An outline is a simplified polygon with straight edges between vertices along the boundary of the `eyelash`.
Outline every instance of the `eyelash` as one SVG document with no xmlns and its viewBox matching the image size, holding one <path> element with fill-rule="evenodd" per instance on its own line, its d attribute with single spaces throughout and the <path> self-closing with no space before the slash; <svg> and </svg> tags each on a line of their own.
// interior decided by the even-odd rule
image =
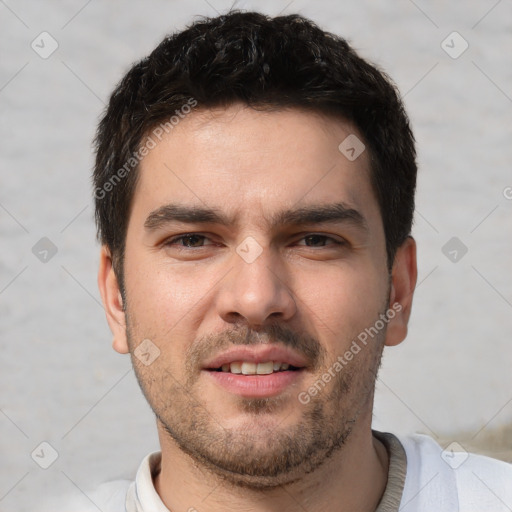
<svg viewBox="0 0 512 512">
<path fill-rule="evenodd" d="M 176 246 L 176 242 L 182 241 L 187 238 L 193 237 L 197 237 L 205 239 L 209 238 L 205 235 L 194 233 L 187 233 L 171 238 L 164 242 L 164 246 Z M 327 235 L 316 233 L 309 233 L 298 240 L 304 240 L 310 237 L 319 237 L 325 241 L 329 240 L 335 245 L 340 245 L 338 246 L 346 245 L 346 242 L 341 240 L 336 239 Z M 184 245 L 179 245 L 180 249 L 200 249 L 208 246 L 189 247 Z M 307 247 L 312 247 L 310 246 L 304 246 Z M 326 247 L 322 245 L 321 247 Z"/>
</svg>

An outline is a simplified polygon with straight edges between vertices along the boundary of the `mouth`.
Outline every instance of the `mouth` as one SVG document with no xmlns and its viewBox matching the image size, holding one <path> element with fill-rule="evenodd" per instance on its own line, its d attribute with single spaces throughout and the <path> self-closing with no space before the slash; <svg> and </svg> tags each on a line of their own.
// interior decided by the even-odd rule
<svg viewBox="0 0 512 512">
<path fill-rule="evenodd" d="M 256 347 L 237 347 L 218 356 L 204 366 L 203 370 L 225 391 L 247 398 L 260 398 L 274 396 L 281 394 L 291 386 L 297 386 L 307 369 L 307 362 L 303 357 L 284 347 L 264 345 Z"/>
<path fill-rule="evenodd" d="M 240 375 L 267 375 L 279 372 L 290 371 L 299 371 L 301 368 L 288 364 L 290 363 L 275 361 L 271 361 L 256 363 L 245 361 L 238 361 L 224 364 L 220 367 L 207 370 L 211 371 L 230 373 Z"/>
</svg>

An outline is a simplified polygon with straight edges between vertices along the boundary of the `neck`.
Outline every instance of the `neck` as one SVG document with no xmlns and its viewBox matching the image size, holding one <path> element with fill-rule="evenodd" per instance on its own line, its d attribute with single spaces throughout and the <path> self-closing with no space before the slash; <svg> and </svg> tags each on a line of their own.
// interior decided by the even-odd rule
<svg viewBox="0 0 512 512">
<path fill-rule="evenodd" d="M 162 451 L 161 471 L 154 479 L 155 487 L 163 502 L 170 511 L 185 510 L 211 512 L 221 509 L 227 512 L 249 510 L 256 512 L 289 512 L 303 509 L 309 512 L 333 511 L 346 512 L 357 510 L 363 512 L 374 512 L 386 487 L 389 461 L 386 450 L 382 443 L 372 436 L 369 418 L 358 423 L 359 428 L 354 430 L 347 439 L 345 445 L 335 453 L 321 466 L 309 474 L 304 474 L 293 482 L 266 490 L 235 486 L 206 469 L 182 451 L 159 425 L 159 432 Z"/>
</svg>

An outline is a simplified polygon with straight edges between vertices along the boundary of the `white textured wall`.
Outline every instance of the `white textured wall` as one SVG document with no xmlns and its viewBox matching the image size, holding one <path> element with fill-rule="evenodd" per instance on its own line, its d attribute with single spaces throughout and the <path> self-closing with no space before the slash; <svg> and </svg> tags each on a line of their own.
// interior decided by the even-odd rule
<svg viewBox="0 0 512 512">
<path fill-rule="evenodd" d="M 148 53 L 167 32 L 183 27 L 197 14 L 212 15 L 231 6 L 226 0 L 194 1 L 60 1 L 47 2 L 7 0 L 0 2 L 0 361 L 0 511 L 37 510 L 38 492 L 84 490 L 103 480 L 132 475 L 143 456 L 158 446 L 152 415 L 137 387 L 128 359 L 113 352 L 96 285 L 98 250 L 95 239 L 90 181 L 92 162 L 91 141 L 100 112 L 112 88 L 132 63 Z M 512 188 L 512 65 L 512 4 L 508 1 L 429 2 L 331 1 L 238 2 L 238 6 L 274 14 L 300 12 L 327 29 L 347 37 L 361 54 L 382 66 L 394 78 L 405 97 L 418 142 L 420 171 L 414 232 L 419 248 L 419 279 L 409 337 L 401 346 L 386 351 L 375 406 L 375 428 L 402 433 L 420 431 L 443 437 L 461 431 L 486 433 L 512 423 L 512 273 L 512 198 Z M 29 455 L 44 440 L 58 452 L 58 460 L 44 471 Z M 458 31 L 470 46 L 457 60 L 450 57 L 440 44 L 453 31 Z M 29 46 L 44 31 L 48 31 L 60 46 L 49 58 L 43 59 Z M 442 246 L 456 236 L 469 248 L 467 254 L 455 264 L 442 253 Z M 31 249 L 42 237 L 48 237 L 59 250 L 46 264 L 37 259 Z M 459 51 L 462 41 L 448 38 L 451 53 Z M 43 447 L 42 463 L 50 461 L 51 449 Z M 52 48 L 47 38 L 43 48 Z"/>
</svg>

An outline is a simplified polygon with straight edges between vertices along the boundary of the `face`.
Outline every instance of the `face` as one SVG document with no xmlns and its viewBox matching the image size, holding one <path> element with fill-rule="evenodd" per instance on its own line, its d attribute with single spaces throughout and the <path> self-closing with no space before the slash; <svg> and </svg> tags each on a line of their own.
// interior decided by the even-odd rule
<svg viewBox="0 0 512 512">
<path fill-rule="evenodd" d="M 226 110 L 196 111 L 187 117 L 142 160 L 127 233 L 124 267 L 126 301 L 114 327 L 116 349 L 130 352 L 141 388 L 159 420 L 160 434 L 207 468 L 242 486 L 269 487 L 289 482 L 319 466 L 345 443 L 353 430 L 370 421 L 374 384 L 384 342 L 392 344 L 404 335 L 392 326 L 400 321 L 398 311 L 392 320 L 384 315 L 397 296 L 396 282 L 387 269 L 384 231 L 377 202 L 370 184 L 367 150 L 352 162 L 337 148 L 346 137 L 357 132 L 349 123 L 299 111 L 261 112 L 235 105 Z M 362 333 L 373 332 L 362 344 Z"/>
</svg>

